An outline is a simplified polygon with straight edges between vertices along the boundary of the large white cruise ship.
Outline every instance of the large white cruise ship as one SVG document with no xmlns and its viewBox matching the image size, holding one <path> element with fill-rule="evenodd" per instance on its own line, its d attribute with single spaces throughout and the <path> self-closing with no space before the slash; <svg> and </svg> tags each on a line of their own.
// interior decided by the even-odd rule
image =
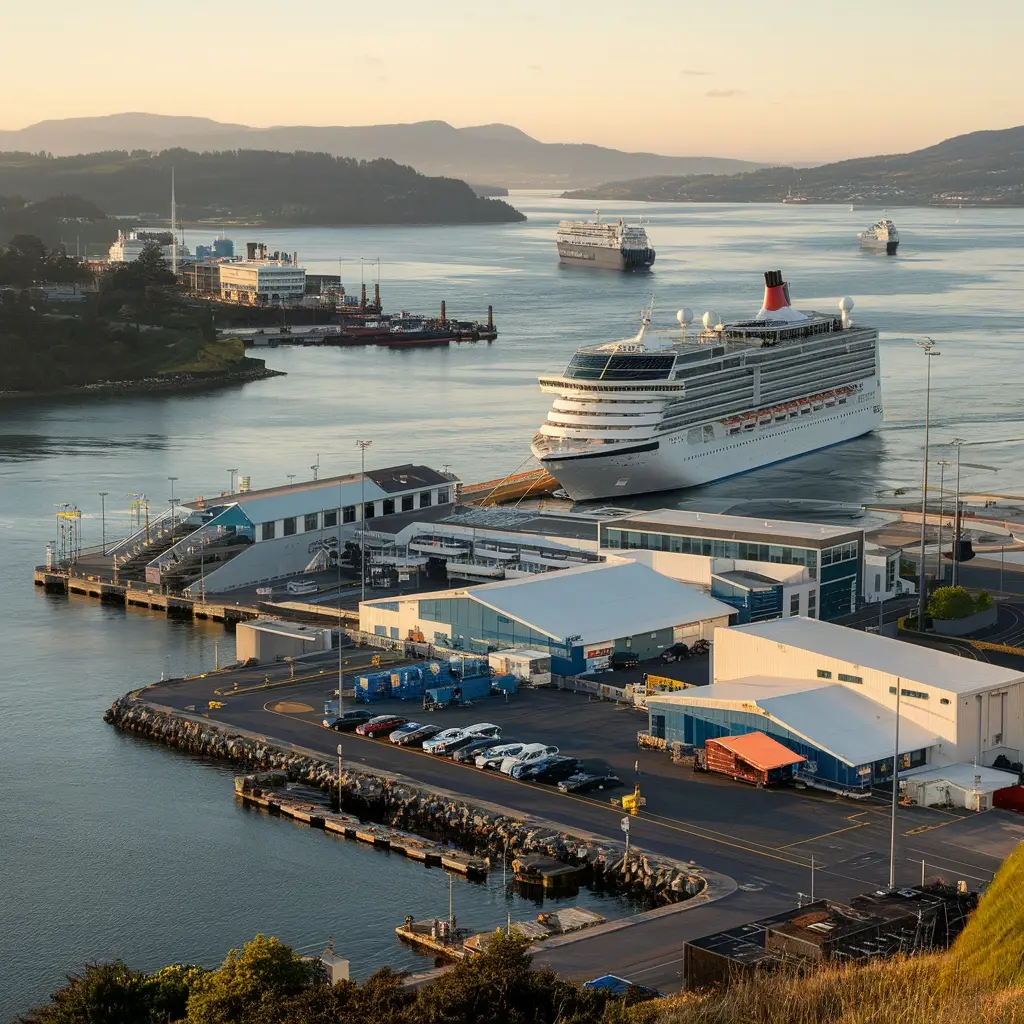
<svg viewBox="0 0 1024 1024">
<path fill-rule="evenodd" d="M 541 391 L 556 396 L 547 418 L 532 441 L 532 452 L 576 501 L 696 486 L 841 442 L 873 430 L 883 419 L 877 330 L 851 323 L 852 299 L 842 299 L 837 314 L 801 312 L 791 307 L 788 287 L 779 271 L 766 272 L 764 304 L 754 319 L 724 324 L 713 311 L 703 314 L 704 330 L 688 340 L 685 332 L 694 315 L 687 309 L 678 314 L 684 336 L 666 347 L 651 347 L 644 341 L 651 314 L 646 310 L 639 333 L 630 339 L 578 350 L 563 375 L 540 377 Z"/>
<path fill-rule="evenodd" d="M 617 223 L 603 222 L 599 218 L 594 221 L 563 221 L 559 223 L 556 239 L 557 250 L 562 263 L 621 270 L 647 270 L 653 265 L 656 255 L 655 250 L 650 246 L 644 226 L 627 225 L 620 218 Z"/>
</svg>

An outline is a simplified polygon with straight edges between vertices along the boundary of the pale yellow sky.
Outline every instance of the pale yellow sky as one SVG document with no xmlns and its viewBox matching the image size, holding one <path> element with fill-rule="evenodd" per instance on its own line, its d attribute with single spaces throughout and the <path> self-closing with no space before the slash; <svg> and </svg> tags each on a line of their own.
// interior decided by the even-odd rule
<svg viewBox="0 0 1024 1024">
<path fill-rule="evenodd" d="M 591 142 L 626 149 L 784 161 L 824 160 L 917 148 L 963 132 L 1024 124 L 1023 0 L 863 0 L 840 3 L 815 0 L 711 0 L 707 2 L 604 0 L 381 0 L 374 4 L 265 1 L 168 4 L 165 0 L 51 0 L 44 9 L 24 2 L 4 12 L 0 36 L 0 128 L 19 128 L 42 119 L 136 111 L 195 115 L 250 124 L 370 124 L 440 119 L 459 126 L 498 121 L 512 124 L 544 141 Z"/>
</svg>

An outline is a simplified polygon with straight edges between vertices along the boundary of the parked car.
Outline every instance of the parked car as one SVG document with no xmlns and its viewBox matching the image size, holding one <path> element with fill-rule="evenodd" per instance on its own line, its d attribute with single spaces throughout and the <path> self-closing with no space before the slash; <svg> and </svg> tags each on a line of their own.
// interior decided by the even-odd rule
<svg viewBox="0 0 1024 1024">
<path fill-rule="evenodd" d="M 549 769 L 560 766 L 571 767 L 570 771 L 565 771 L 560 778 L 567 778 L 580 770 L 580 763 L 574 758 L 557 754 L 543 757 L 531 762 L 514 765 L 510 773 L 513 778 L 525 780 L 534 780 L 541 774 Z"/>
<path fill-rule="evenodd" d="M 441 732 L 441 726 L 429 724 L 427 725 L 420 725 L 415 729 L 407 731 L 405 725 L 390 735 L 391 742 L 400 746 L 421 746 L 423 742 Z"/>
<path fill-rule="evenodd" d="M 515 743 L 507 742 L 495 746 L 491 746 L 477 753 L 475 760 L 475 767 L 494 770 L 499 770 L 502 762 L 505 758 L 517 756 L 525 747 L 526 743 Z"/>
<path fill-rule="evenodd" d="M 473 763 L 478 754 L 489 747 L 494 742 L 493 738 L 487 737 L 479 737 L 460 746 L 452 752 L 452 759 L 457 762 L 462 763 Z"/>
<path fill-rule="evenodd" d="M 336 715 L 325 717 L 322 724 L 326 728 L 346 732 L 353 731 L 360 725 L 367 722 L 373 717 L 369 711 L 362 709 L 353 709 L 342 713 L 340 717 Z"/>
<path fill-rule="evenodd" d="M 558 748 L 538 743 L 526 745 L 518 754 L 505 757 L 500 767 L 500 771 L 504 774 L 509 775 L 514 765 L 522 763 L 530 763 L 558 753 Z"/>
<path fill-rule="evenodd" d="M 525 776 L 532 781 L 543 784 L 556 784 L 580 772 L 582 764 L 578 759 L 569 757 L 553 757 L 550 761 L 532 766 L 532 770 Z"/>
<path fill-rule="evenodd" d="M 356 733 L 363 736 L 373 738 L 393 731 L 405 724 L 406 719 L 392 715 L 381 715 L 370 719 L 356 728 Z"/>
<path fill-rule="evenodd" d="M 464 734 L 464 729 L 455 727 L 446 729 L 437 733 L 432 737 L 423 742 L 422 749 L 428 753 L 443 753 L 447 743 L 450 742 Z"/>
<path fill-rule="evenodd" d="M 695 657 L 706 654 L 710 651 L 710 644 L 708 640 L 701 638 L 694 642 L 690 649 L 690 654 Z"/>
<path fill-rule="evenodd" d="M 663 663 L 670 663 L 689 658 L 691 655 L 691 649 L 684 643 L 677 643 L 666 649 L 659 655 L 659 660 Z"/>
<path fill-rule="evenodd" d="M 610 664 L 612 669 L 616 670 L 632 668 L 639 664 L 639 658 L 633 651 L 619 651 L 612 654 L 610 658 Z"/>
<path fill-rule="evenodd" d="M 501 727 L 488 723 L 478 723 L 456 731 L 456 735 L 447 737 L 428 752 L 443 755 L 451 755 L 455 751 L 479 739 L 494 741 L 500 738 Z M 423 749 L 427 749 L 426 743 Z"/>
<path fill-rule="evenodd" d="M 415 721 L 408 721 L 389 734 L 389 740 L 394 743 L 405 734 L 416 731 L 423 728 L 423 724 Z"/>
<path fill-rule="evenodd" d="M 583 793 L 595 790 L 601 790 L 621 786 L 623 782 L 616 776 L 611 774 L 603 775 L 584 773 L 578 773 L 558 783 L 558 789 L 564 793 Z"/>
</svg>

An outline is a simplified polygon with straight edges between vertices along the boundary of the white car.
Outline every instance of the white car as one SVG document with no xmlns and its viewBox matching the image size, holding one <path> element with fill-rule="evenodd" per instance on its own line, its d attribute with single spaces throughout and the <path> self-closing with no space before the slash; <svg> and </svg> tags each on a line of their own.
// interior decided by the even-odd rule
<svg viewBox="0 0 1024 1024">
<path fill-rule="evenodd" d="M 504 774 L 510 774 L 512 767 L 517 764 L 527 764 L 558 753 L 558 747 L 536 743 L 527 745 L 517 755 L 505 757 L 501 762 L 500 771 Z"/>
<path fill-rule="evenodd" d="M 527 745 L 523 743 L 508 743 L 486 748 L 475 757 L 475 767 L 489 769 L 498 769 L 505 757 L 518 756 Z"/>
<path fill-rule="evenodd" d="M 442 753 L 448 743 L 462 736 L 464 731 L 462 728 L 449 728 L 439 733 L 435 736 L 424 741 L 421 748 L 428 753 Z"/>
</svg>

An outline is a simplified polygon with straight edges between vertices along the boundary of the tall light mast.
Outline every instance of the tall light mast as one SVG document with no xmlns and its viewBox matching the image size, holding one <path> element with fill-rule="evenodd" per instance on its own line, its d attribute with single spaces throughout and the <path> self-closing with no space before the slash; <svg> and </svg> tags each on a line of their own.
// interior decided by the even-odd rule
<svg viewBox="0 0 1024 1024">
<path fill-rule="evenodd" d="M 172 253 L 172 272 L 177 282 L 178 262 L 177 233 L 176 201 L 175 196 L 175 186 L 174 169 L 172 166 L 171 197 L 171 227 L 172 241 L 171 245 Z"/>
</svg>

